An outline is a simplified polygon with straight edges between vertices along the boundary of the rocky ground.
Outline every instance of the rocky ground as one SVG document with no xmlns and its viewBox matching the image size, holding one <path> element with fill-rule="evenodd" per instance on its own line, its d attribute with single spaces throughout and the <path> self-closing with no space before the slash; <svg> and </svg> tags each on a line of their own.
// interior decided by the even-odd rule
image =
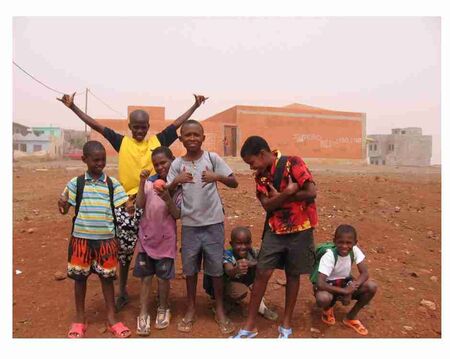
<svg viewBox="0 0 450 359">
<path fill-rule="evenodd" d="M 343 223 L 353 224 L 358 229 L 359 245 L 366 254 L 371 277 L 379 284 L 379 290 L 371 305 L 361 312 L 360 318 L 369 330 L 369 337 L 441 337 L 441 179 L 440 168 L 396 168 L 365 166 L 310 164 L 318 187 L 319 225 L 315 233 L 316 242 L 329 241 L 336 226 Z M 13 337 L 65 337 L 74 312 L 72 280 L 65 278 L 67 251 L 71 217 L 59 215 L 56 203 L 59 194 L 68 180 L 82 172 L 83 168 L 78 161 L 14 163 L 13 173 L 13 277 Z M 240 185 L 238 189 L 220 188 L 226 209 L 226 236 L 234 225 L 246 225 L 251 227 L 255 245 L 259 245 L 264 217 L 264 213 L 254 195 L 254 183 L 246 167 L 239 160 L 229 160 L 230 164 L 235 168 Z M 185 285 L 180 270 L 180 258 L 177 258 L 177 277 L 172 283 L 171 296 L 172 322 L 169 328 L 160 331 L 152 329 L 151 337 L 222 337 L 214 321 L 209 302 L 199 283 L 197 321 L 191 334 L 178 333 L 176 323 L 182 316 L 184 308 Z M 311 286 L 307 278 L 302 278 L 299 297 L 294 314 L 294 337 L 359 337 L 356 333 L 342 325 L 340 321 L 348 308 L 338 305 L 336 312 L 338 321 L 334 327 L 328 327 L 320 321 L 320 312 L 314 304 Z M 105 314 L 100 284 L 97 278 L 90 277 L 86 302 L 89 326 L 87 337 L 110 337 L 105 328 Z M 138 307 L 139 281 L 130 275 L 129 288 L 131 303 L 117 316 L 134 331 Z M 278 270 L 269 283 L 266 297 L 270 305 L 281 314 L 284 300 L 284 273 Z M 258 322 L 260 337 L 276 337 L 278 324 L 260 318 Z M 230 313 L 237 328 L 245 320 L 239 313 Z M 116 176 L 116 167 L 113 163 L 106 171 Z"/>
</svg>

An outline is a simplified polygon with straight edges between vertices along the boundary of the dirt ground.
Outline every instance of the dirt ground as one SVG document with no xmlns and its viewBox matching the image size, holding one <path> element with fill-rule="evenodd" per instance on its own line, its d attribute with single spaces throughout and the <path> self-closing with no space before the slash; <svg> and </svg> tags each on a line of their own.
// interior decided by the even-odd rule
<svg viewBox="0 0 450 359">
<path fill-rule="evenodd" d="M 369 337 L 418 337 L 441 338 L 441 179 L 440 168 L 393 168 L 370 166 L 338 166 L 310 164 L 318 188 L 319 225 L 315 232 L 316 243 L 330 240 L 336 225 L 344 223 L 353 224 L 358 229 L 359 245 L 366 254 L 370 275 L 379 285 L 377 295 L 369 306 L 361 311 L 360 318 L 369 330 Z M 74 313 L 73 284 L 70 279 L 55 280 L 55 272 L 65 272 L 71 216 L 60 216 L 56 204 L 57 198 L 69 179 L 83 172 L 82 163 L 75 161 L 61 161 L 42 163 L 15 163 L 13 170 L 13 277 L 13 337 L 20 338 L 65 337 Z M 231 227 L 238 225 L 250 225 L 255 245 L 259 247 L 264 215 L 254 195 L 254 182 L 240 161 L 230 161 L 238 174 L 239 189 L 220 188 L 226 209 L 226 228 L 227 242 Z M 208 299 L 203 291 L 199 279 L 197 321 L 191 334 L 184 334 L 176 331 L 176 322 L 182 317 L 185 306 L 185 284 L 180 272 L 181 262 L 177 257 L 177 278 L 172 281 L 171 298 L 172 322 L 166 330 L 152 329 L 150 338 L 223 338 L 214 320 Z M 357 338 L 357 334 L 343 325 L 340 320 L 348 309 L 339 304 L 336 309 L 337 323 L 330 328 L 320 321 L 320 311 L 315 305 L 309 280 L 305 276 L 301 281 L 300 292 L 293 318 L 294 337 Z M 105 313 L 99 280 L 93 275 L 89 280 L 86 304 L 88 323 L 87 337 L 112 337 L 105 329 Z M 117 315 L 134 333 L 139 306 L 139 281 L 130 274 L 129 287 L 131 302 Z M 266 297 L 270 306 L 282 314 L 284 298 L 283 272 L 276 271 L 268 286 Z M 257 324 L 261 337 L 276 337 L 278 324 L 259 317 Z M 244 319 L 238 312 L 229 314 L 237 328 L 244 323 Z M 106 171 L 113 176 L 117 174 L 116 166 L 112 165 Z M 157 308 L 153 299 L 153 314 Z"/>
</svg>

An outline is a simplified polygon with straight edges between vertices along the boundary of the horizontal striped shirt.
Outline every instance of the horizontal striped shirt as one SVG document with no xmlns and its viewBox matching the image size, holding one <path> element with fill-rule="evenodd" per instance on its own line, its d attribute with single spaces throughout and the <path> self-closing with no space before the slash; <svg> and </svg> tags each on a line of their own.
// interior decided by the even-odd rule
<svg viewBox="0 0 450 359">
<path fill-rule="evenodd" d="M 93 240 L 111 239 L 115 237 L 115 230 L 110 200 L 108 185 L 106 180 L 107 176 L 103 173 L 99 179 L 95 180 L 86 171 L 85 176 L 85 185 L 81 202 L 78 214 L 74 224 L 73 235 L 75 237 Z M 126 202 L 128 198 L 121 184 L 115 178 L 110 177 L 113 183 L 114 195 L 114 206 L 118 207 Z M 68 183 L 65 189 L 69 193 L 68 200 L 69 204 L 76 207 L 77 177 L 73 177 Z"/>
</svg>

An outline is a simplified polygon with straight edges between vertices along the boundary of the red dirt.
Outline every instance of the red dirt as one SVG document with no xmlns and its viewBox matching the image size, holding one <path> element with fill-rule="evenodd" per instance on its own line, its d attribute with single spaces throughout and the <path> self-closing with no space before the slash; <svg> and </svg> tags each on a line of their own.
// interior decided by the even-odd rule
<svg viewBox="0 0 450 359">
<path fill-rule="evenodd" d="M 441 182 L 439 169 L 419 174 L 419 169 L 390 171 L 366 167 L 356 170 L 315 168 L 311 165 L 318 187 L 319 226 L 315 233 L 316 243 L 329 240 L 336 226 L 342 223 L 353 224 L 358 230 L 360 246 L 366 255 L 371 277 L 380 285 L 378 292 L 371 305 L 361 311 L 360 318 L 369 330 L 369 337 L 441 337 Z M 73 284 L 70 279 L 54 280 L 55 271 L 65 272 L 71 217 L 59 215 L 56 199 L 69 179 L 81 173 L 83 169 L 52 168 L 52 165 L 35 164 L 30 166 L 14 166 L 13 259 L 14 271 L 21 270 L 22 274 L 14 274 L 13 303 L 13 336 L 22 338 L 37 337 L 65 337 L 74 313 Z M 255 198 L 253 181 L 249 174 L 239 174 L 238 179 L 240 184 L 237 190 L 220 188 L 226 209 L 226 236 L 234 225 L 251 225 L 255 245 L 259 246 L 264 215 L 261 207 Z M 215 322 L 199 279 L 197 321 L 191 334 L 184 334 L 176 331 L 176 322 L 181 318 L 185 305 L 185 285 L 179 271 L 181 264 L 177 257 L 177 278 L 172 282 L 171 299 L 172 319 L 170 327 L 160 331 L 152 328 L 151 338 L 162 337 L 222 337 Z M 293 318 L 294 337 L 359 337 L 340 322 L 347 308 L 337 305 L 337 325 L 328 327 L 320 321 L 319 309 L 315 306 L 310 283 L 306 277 L 301 280 L 300 292 Z M 99 280 L 91 275 L 86 301 L 88 325 L 87 337 L 111 337 L 105 330 L 105 311 Z M 131 302 L 118 316 L 134 333 L 139 299 L 139 281 L 130 274 L 129 287 Z M 268 286 L 266 297 L 270 305 L 282 314 L 285 289 L 275 281 L 284 277 L 283 271 L 276 271 Z M 261 337 L 276 337 L 278 323 L 270 322 L 260 317 L 257 323 Z M 436 310 L 428 309 L 420 305 L 422 298 L 436 303 Z M 230 316 L 238 328 L 246 319 L 233 312 Z M 45 171 L 35 171 L 38 166 L 47 167 Z M 317 328 L 321 333 L 314 333 L 310 328 Z M 115 168 L 108 172 L 116 176 Z"/>
</svg>

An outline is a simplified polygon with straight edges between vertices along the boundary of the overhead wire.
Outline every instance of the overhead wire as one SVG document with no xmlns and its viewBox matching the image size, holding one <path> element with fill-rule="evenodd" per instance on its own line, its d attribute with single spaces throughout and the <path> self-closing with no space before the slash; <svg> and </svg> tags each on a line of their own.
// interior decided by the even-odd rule
<svg viewBox="0 0 450 359">
<path fill-rule="evenodd" d="M 13 64 L 23 72 L 31 78 L 43 86 L 52 91 L 61 95 L 67 94 L 66 93 L 53 88 L 37 78 L 31 74 L 13 60 Z M 89 89 L 88 92 L 89 93 L 105 106 L 110 109 L 110 110 L 123 117 L 127 117 L 120 112 L 116 110 L 100 98 L 97 96 Z M 76 96 L 82 95 L 86 93 L 86 90 L 84 90 L 80 92 L 76 92 Z"/>
<path fill-rule="evenodd" d="M 89 89 L 89 93 L 99 101 L 105 106 L 110 109 L 110 110 L 123 117 L 126 117 L 121 112 L 116 110 L 93 93 L 91 89 Z"/>
</svg>

